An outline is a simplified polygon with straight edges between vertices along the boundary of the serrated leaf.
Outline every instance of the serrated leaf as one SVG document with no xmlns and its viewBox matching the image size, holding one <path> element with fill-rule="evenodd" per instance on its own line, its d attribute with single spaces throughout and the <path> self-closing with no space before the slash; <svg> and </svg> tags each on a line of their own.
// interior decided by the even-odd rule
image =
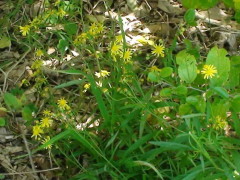
<svg viewBox="0 0 240 180">
<path fill-rule="evenodd" d="M 8 107 L 13 109 L 16 110 L 20 109 L 22 105 L 20 101 L 17 97 L 10 93 L 5 93 L 4 96 L 4 100 L 6 104 Z"/>
<path fill-rule="evenodd" d="M 230 61 L 228 57 L 226 57 L 227 53 L 228 52 L 224 49 L 220 49 L 216 47 L 213 47 L 210 51 L 207 56 L 206 64 L 215 66 L 217 70 L 217 74 L 212 78 L 210 80 L 211 85 L 214 86 L 222 86 L 228 80 L 230 68 Z"/>
<path fill-rule="evenodd" d="M 196 60 L 194 56 L 187 53 L 186 50 L 182 50 L 184 51 L 179 52 L 176 57 L 176 61 L 179 66 L 178 68 L 178 72 L 180 79 L 188 83 L 192 83 L 195 79 L 197 76 L 197 71 Z"/>
</svg>

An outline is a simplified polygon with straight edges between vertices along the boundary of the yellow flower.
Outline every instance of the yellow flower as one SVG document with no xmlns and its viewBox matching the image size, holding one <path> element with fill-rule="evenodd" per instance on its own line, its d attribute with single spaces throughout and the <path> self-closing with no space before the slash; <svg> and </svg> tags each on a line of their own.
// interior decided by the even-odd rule
<svg viewBox="0 0 240 180">
<path fill-rule="evenodd" d="M 156 55 L 157 57 L 162 56 L 160 57 L 164 57 L 164 53 L 165 47 L 162 45 L 153 45 L 154 49 L 152 50 L 152 54 Z"/>
<path fill-rule="evenodd" d="M 149 68 L 149 71 L 152 72 L 160 72 L 162 70 L 160 69 L 156 66 L 153 66 Z"/>
<path fill-rule="evenodd" d="M 103 32 L 104 28 L 103 24 L 99 23 L 94 23 L 90 26 L 89 30 L 89 34 L 93 36 L 97 35 Z"/>
<path fill-rule="evenodd" d="M 25 25 L 27 26 L 20 26 L 19 29 L 20 27 L 20 32 L 21 32 L 23 36 L 25 36 L 29 33 L 31 26 L 29 25 Z"/>
<path fill-rule="evenodd" d="M 89 89 L 91 85 L 89 84 L 91 83 L 88 83 L 84 85 L 84 89 Z"/>
<path fill-rule="evenodd" d="M 205 75 L 204 76 L 204 79 L 212 78 L 214 75 L 215 77 L 215 75 L 217 72 L 216 67 L 215 67 L 212 65 L 204 65 L 203 70 L 202 69 L 201 74 Z"/>
<path fill-rule="evenodd" d="M 120 43 L 124 40 L 123 39 L 122 35 L 119 35 L 115 37 L 115 41 L 118 43 Z"/>
<path fill-rule="evenodd" d="M 123 59 L 126 61 L 130 61 L 132 57 L 132 52 L 130 50 L 126 50 L 123 54 Z"/>
<path fill-rule="evenodd" d="M 35 139 L 39 139 L 37 138 L 42 136 L 41 135 L 43 132 L 42 127 L 40 125 L 37 125 L 33 126 L 33 131 L 32 129 L 33 133 L 31 137 L 34 137 Z"/>
<path fill-rule="evenodd" d="M 62 98 L 58 100 L 58 107 L 61 109 L 65 110 L 69 110 L 70 108 L 67 103 L 67 101 L 63 98 Z"/>
<path fill-rule="evenodd" d="M 61 18 L 65 16 L 66 14 L 66 12 L 62 9 L 60 8 L 57 13 L 57 15 L 61 17 Z"/>
<path fill-rule="evenodd" d="M 50 127 L 52 125 L 53 121 L 53 120 L 48 117 L 44 117 L 41 121 L 41 127 Z"/>
<path fill-rule="evenodd" d="M 217 130 L 223 129 L 228 125 L 227 121 L 219 116 L 217 116 L 213 122 L 213 128 Z"/>
<path fill-rule="evenodd" d="M 113 56 L 121 54 L 122 46 L 120 44 L 114 43 L 113 44 L 110 51 L 111 51 L 111 55 Z"/>
<path fill-rule="evenodd" d="M 85 43 L 87 39 L 87 33 L 80 33 L 82 34 L 78 35 L 74 41 L 75 46 L 76 45 L 79 45 Z"/>
<path fill-rule="evenodd" d="M 46 138 L 45 138 L 41 141 L 43 145 L 44 144 L 46 143 L 50 140 L 50 136 L 46 136 Z M 46 146 L 45 149 L 51 149 L 52 148 L 52 144 L 50 144 Z"/>
<path fill-rule="evenodd" d="M 43 113 L 44 116 L 51 116 L 52 115 L 51 111 L 47 110 L 44 110 Z"/>
<path fill-rule="evenodd" d="M 44 55 L 42 54 L 44 54 L 42 50 L 38 49 L 35 53 L 37 57 L 40 57 Z"/>
<path fill-rule="evenodd" d="M 95 76 L 99 77 L 97 78 L 109 76 L 110 72 L 109 72 L 105 70 L 101 70 L 100 72 L 95 72 Z"/>
</svg>

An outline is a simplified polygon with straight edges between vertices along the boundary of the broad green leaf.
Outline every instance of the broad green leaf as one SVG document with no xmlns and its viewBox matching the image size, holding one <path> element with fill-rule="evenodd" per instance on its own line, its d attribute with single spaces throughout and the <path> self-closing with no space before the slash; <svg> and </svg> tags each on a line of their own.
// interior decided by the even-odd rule
<svg viewBox="0 0 240 180">
<path fill-rule="evenodd" d="M 234 2 L 234 7 L 236 10 L 240 10 L 240 1 L 238 0 L 233 0 Z"/>
<path fill-rule="evenodd" d="M 0 38 L 0 48 L 4 48 L 9 47 L 11 46 L 11 42 L 9 38 L 5 36 L 4 36 Z"/>
<path fill-rule="evenodd" d="M 231 108 L 236 112 L 240 112 L 240 95 L 236 96 L 232 99 L 231 104 Z"/>
<path fill-rule="evenodd" d="M 22 116 L 24 120 L 28 121 L 32 121 L 33 119 L 32 113 L 34 112 L 32 108 L 30 107 L 32 106 L 24 106 L 24 108 L 22 110 Z"/>
<path fill-rule="evenodd" d="M 188 91 L 187 87 L 183 85 L 179 85 L 178 87 L 174 88 L 172 92 L 177 95 L 186 95 Z"/>
<path fill-rule="evenodd" d="M 196 105 L 198 102 L 198 98 L 195 96 L 189 96 L 186 98 L 186 102 L 192 105 Z"/>
<path fill-rule="evenodd" d="M 229 98 L 229 94 L 228 94 L 227 90 L 222 87 L 213 87 L 212 89 L 219 95 L 224 98 Z"/>
<path fill-rule="evenodd" d="M 237 10 L 235 13 L 234 17 L 237 22 L 240 23 L 240 10 Z"/>
<path fill-rule="evenodd" d="M 173 74 L 173 69 L 170 67 L 165 67 L 162 69 L 161 70 L 159 74 L 160 76 L 164 78 L 167 77 L 171 76 L 172 72 Z"/>
<path fill-rule="evenodd" d="M 183 115 L 190 114 L 192 113 L 192 109 L 190 105 L 188 104 L 181 104 L 179 107 L 178 113 L 179 111 L 179 115 Z"/>
<path fill-rule="evenodd" d="M 158 82 L 160 80 L 159 75 L 159 73 L 157 72 L 149 72 L 148 75 L 147 79 L 151 82 Z"/>
<path fill-rule="evenodd" d="M 212 78 L 210 80 L 212 86 L 222 86 L 228 80 L 230 68 L 230 61 L 228 57 L 226 57 L 227 53 L 228 52 L 224 49 L 220 49 L 216 47 L 213 47 L 210 51 L 207 56 L 206 64 L 215 66 L 217 70 L 217 74 Z"/>
<path fill-rule="evenodd" d="M 160 96 L 167 97 L 167 96 L 171 96 L 172 94 L 172 89 L 168 88 L 163 88 L 160 92 Z"/>
<path fill-rule="evenodd" d="M 68 48 L 69 44 L 67 40 L 63 39 L 59 40 L 59 42 L 57 46 L 57 47 L 62 54 L 64 54 L 64 53 Z"/>
<path fill-rule="evenodd" d="M 199 4 L 199 0 L 182 0 L 182 3 L 184 7 L 189 8 L 194 8 L 192 9 L 198 8 Z"/>
<path fill-rule="evenodd" d="M 213 7 L 217 4 L 219 0 L 198 0 L 199 2 L 198 9 L 202 9 L 206 10 Z"/>
<path fill-rule="evenodd" d="M 6 122 L 5 118 L 1 117 L 0 118 L 0 127 L 3 126 L 7 125 L 6 124 Z"/>
<path fill-rule="evenodd" d="M 230 61 L 231 66 L 230 67 L 229 82 L 229 86 L 230 88 L 234 88 L 238 86 L 239 86 L 240 82 L 240 56 L 235 56 L 231 57 L 231 63 Z"/>
<path fill-rule="evenodd" d="M 226 115 L 229 110 L 230 106 L 230 104 L 228 100 L 226 99 L 222 99 L 220 100 L 215 100 L 211 105 L 211 109 L 212 117 L 216 117 L 219 116 L 225 118 L 226 118 Z"/>
<path fill-rule="evenodd" d="M 17 97 L 10 93 L 5 93 L 4 96 L 4 100 L 6 104 L 8 107 L 13 109 L 16 110 L 20 109 L 22 105 L 21 102 Z"/>
<path fill-rule="evenodd" d="M 64 30 L 68 33 L 66 34 L 73 35 L 77 33 L 77 28 L 78 30 L 77 24 L 76 24 L 72 22 L 70 23 L 68 23 L 64 25 Z"/>
<path fill-rule="evenodd" d="M 188 25 L 192 26 L 196 26 L 197 24 L 195 20 L 195 9 L 188 9 L 185 14 L 184 17 L 184 19 Z"/>
<path fill-rule="evenodd" d="M 234 8 L 234 1 L 232 0 L 222 0 L 225 5 L 229 7 Z"/>
<path fill-rule="evenodd" d="M 176 57 L 176 61 L 179 66 L 178 69 L 178 71 L 180 79 L 188 83 L 192 83 L 195 79 L 197 76 L 197 71 L 196 60 L 194 56 L 187 53 L 186 50 L 182 50 L 184 51 L 179 52 Z"/>
</svg>

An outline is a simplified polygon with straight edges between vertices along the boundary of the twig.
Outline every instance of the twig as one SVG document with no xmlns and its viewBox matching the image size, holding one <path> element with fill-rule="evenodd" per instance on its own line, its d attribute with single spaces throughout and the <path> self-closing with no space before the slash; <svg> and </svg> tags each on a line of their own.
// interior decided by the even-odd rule
<svg viewBox="0 0 240 180">
<path fill-rule="evenodd" d="M 26 172 L 22 172 L 8 173 L 0 173 L 0 175 L 5 175 L 3 176 L 12 175 L 20 175 L 25 174 L 40 173 L 50 171 L 52 171 L 60 169 L 61 168 L 57 167 L 55 168 L 47 169 L 43 170 L 39 170 Z"/>
</svg>

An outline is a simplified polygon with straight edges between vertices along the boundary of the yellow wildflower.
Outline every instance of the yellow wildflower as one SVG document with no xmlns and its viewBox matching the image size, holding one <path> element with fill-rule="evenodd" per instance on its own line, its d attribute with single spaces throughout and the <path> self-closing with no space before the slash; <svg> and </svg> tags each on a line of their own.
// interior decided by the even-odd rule
<svg viewBox="0 0 240 180">
<path fill-rule="evenodd" d="M 42 54 L 44 54 L 42 50 L 38 49 L 35 53 L 37 57 L 40 57 L 44 55 Z"/>
<path fill-rule="evenodd" d="M 222 118 L 219 116 L 217 116 L 213 122 L 213 128 L 217 130 L 223 129 L 228 125 L 227 121 L 223 118 Z"/>
<path fill-rule="evenodd" d="M 154 49 L 152 50 L 152 54 L 156 55 L 157 57 L 162 56 L 160 57 L 164 57 L 164 53 L 165 47 L 162 45 L 153 45 Z"/>
<path fill-rule="evenodd" d="M 50 127 L 52 125 L 53 121 L 53 120 L 48 117 L 44 117 L 41 121 L 41 127 Z"/>
<path fill-rule="evenodd" d="M 44 110 L 43 113 L 44 116 L 51 116 L 52 114 L 52 112 L 48 110 Z"/>
<path fill-rule="evenodd" d="M 204 79 L 212 78 L 214 75 L 215 77 L 215 75 L 217 72 L 216 67 L 215 67 L 212 65 L 204 65 L 203 70 L 202 69 L 201 74 L 205 75 L 204 76 Z"/>
<path fill-rule="evenodd" d="M 90 83 L 86 83 L 84 86 L 84 88 L 83 92 L 85 93 L 91 86 L 91 84 Z"/>
<path fill-rule="evenodd" d="M 113 44 L 110 51 L 111 51 L 111 55 L 113 56 L 121 54 L 122 46 L 120 44 L 114 43 Z"/>
<path fill-rule="evenodd" d="M 69 110 L 70 108 L 67 103 L 67 101 L 63 98 L 62 98 L 58 100 L 58 104 L 57 102 L 59 108 L 65 110 Z"/>
<path fill-rule="evenodd" d="M 61 18 L 65 16 L 67 13 L 61 8 L 60 8 L 57 13 L 57 15 L 61 17 Z"/>
<path fill-rule="evenodd" d="M 29 33 L 29 32 L 31 28 L 31 26 L 29 25 L 25 25 L 27 26 L 20 26 L 19 29 L 20 27 L 20 31 L 24 37 L 25 36 Z"/>
<path fill-rule="evenodd" d="M 120 43 L 124 40 L 123 39 L 122 35 L 119 35 L 115 37 L 115 41 L 118 43 Z"/>
<path fill-rule="evenodd" d="M 132 52 L 130 50 L 126 50 L 123 54 L 123 59 L 126 61 L 130 61 L 132 57 Z"/>
<path fill-rule="evenodd" d="M 80 33 L 82 34 L 78 35 L 74 41 L 75 46 L 76 45 L 79 45 L 85 43 L 87 39 L 87 33 Z"/>
<path fill-rule="evenodd" d="M 90 26 L 89 30 L 89 34 L 93 36 L 97 35 L 103 32 L 104 28 L 103 24 L 99 23 L 94 23 Z"/>
<path fill-rule="evenodd" d="M 43 132 L 42 127 L 40 125 L 37 125 L 33 126 L 33 131 L 32 129 L 33 133 L 31 137 L 34 137 L 35 139 L 39 139 L 37 138 L 42 136 L 41 135 Z"/>
<path fill-rule="evenodd" d="M 150 72 L 160 72 L 162 70 L 160 69 L 156 66 L 151 66 L 153 67 L 148 68 Z"/>
<path fill-rule="evenodd" d="M 43 145 L 44 144 L 46 143 L 50 140 L 50 136 L 46 136 L 46 138 L 45 138 L 41 141 Z M 50 144 L 46 146 L 45 149 L 51 149 L 52 148 L 52 144 Z"/>
<path fill-rule="evenodd" d="M 109 72 L 105 70 L 101 70 L 100 72 L 95 72 L 95 76 L 99 77 L 97 78 L 109 76 L 110 72 Z"/>
</svg>

